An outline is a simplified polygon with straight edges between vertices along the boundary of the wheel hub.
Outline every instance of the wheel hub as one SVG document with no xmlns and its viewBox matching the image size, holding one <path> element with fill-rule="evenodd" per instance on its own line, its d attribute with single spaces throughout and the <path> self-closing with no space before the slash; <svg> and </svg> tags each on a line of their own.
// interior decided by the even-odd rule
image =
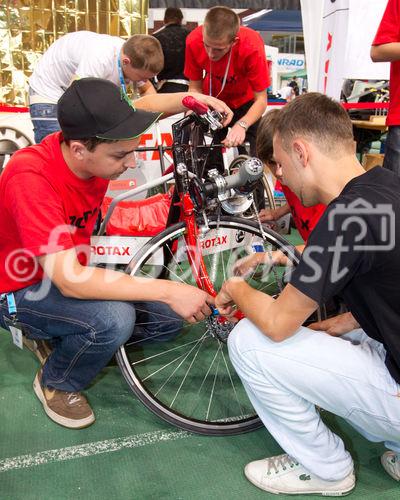
<svg viewBox="0 0 400 500">
<path fill-rule="evenodd" d="M 215 338 L 221 341 L 226 343 L 229 335 L 235 325 L 227 321 L 223 321 L 217 316 L 211 316 L 207 318 L 207 322 L 210 335 Z"/>
</svg>

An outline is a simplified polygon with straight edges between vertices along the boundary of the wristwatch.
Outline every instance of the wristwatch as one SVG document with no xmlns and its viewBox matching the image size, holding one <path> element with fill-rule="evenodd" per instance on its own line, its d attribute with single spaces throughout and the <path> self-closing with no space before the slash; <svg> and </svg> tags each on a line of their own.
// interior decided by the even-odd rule
<svg viewBox="0 0 400 500">
<path fill-rule="evenodd" d="M 249 125 L 245 122 L 247 121 L 242 120 L 235 122 L 245 130 L 246 132 L 249 127 Z"/>
</svg>

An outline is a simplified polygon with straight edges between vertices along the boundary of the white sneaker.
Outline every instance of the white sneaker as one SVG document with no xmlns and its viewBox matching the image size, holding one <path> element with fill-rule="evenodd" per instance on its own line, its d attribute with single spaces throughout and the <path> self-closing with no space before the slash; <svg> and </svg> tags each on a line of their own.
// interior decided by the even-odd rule
<svg viewBox="0 0 400 500">
<path fill-rule="evenodd" d="M 341 496 L 349 494 L 355 488 L 355 476 L 353 471 L 342 480 L 334 481 L 326 481 L 312 474 L 287 454 L 281 455 L 249 463 L 245 468 L 244 472 L 248 480 L 261 489 L 276 494 L 285 494 L 289 495 L 302 494 L 317 494 L 325 496 Z"/>
<path fill-rule="evenodd" d="M 400 481 L 400 456 L 392 451 L 386 451 L 381 457 L 381 463 L 386 472 L 394 479 L 397 481 Z"/>
</svg>

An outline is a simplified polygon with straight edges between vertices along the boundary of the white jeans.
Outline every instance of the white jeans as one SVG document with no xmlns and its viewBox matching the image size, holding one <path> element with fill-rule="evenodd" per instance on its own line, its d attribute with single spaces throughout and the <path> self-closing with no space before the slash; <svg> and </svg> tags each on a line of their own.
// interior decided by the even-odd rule
<svg viewBox="0 0 400 500">
<path fill-rule="evenodd" d="M 384 363 L 385 350 L 382 344 L 368 337 L 363 330 L 359 329 L 337 338 L 321 332 L 302 327 L 290 338 L 278 344 L 264 335 L 249 320 L 243 319 L 231 332 L 228 342 L 230 358 L 256 411 L 268 430 L 284 450 L 310 471 L 325 480 L 336 480 L 344 478 L 353 468 L 352 458 L 344 447 L 343 441 L 324 424 L 315 408 L 316 405 L 343 418 L 369 440 L 375 442 L 385 442 L 386 447 L 400 453 L 400 387 L 391 376 Z"/>
</svg>

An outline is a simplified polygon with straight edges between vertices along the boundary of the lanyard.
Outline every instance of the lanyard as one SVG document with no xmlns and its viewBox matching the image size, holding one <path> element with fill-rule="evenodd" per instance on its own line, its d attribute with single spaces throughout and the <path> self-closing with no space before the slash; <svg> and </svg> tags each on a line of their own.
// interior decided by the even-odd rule
<svg viewBox="0 0 400 500">
<path fill-rule="evenodd" d="M 118 66 L 118 74 L 121 87 L 122 91 L 126 96 L 127 94 L 127 90 L 125 81 L 124 76 L 122 71 L 121 62 L 121 56 L 119 55 L 117 64 Z"/>
<path fill-rule="evenodd" d="M 15 298 L 13 293 L 6 293 L 0 295 L 0 300 L 2 301 L 5 297 L 7 301 L 8 312 L 13 319 L 14 322 L 16 320 L 16 316 L 17 310 L 16 305 Z"/>
<path fill-rule="evenodd" d="M 118 73 L 121 89 L 121 100 L 124 99 L 136 112 L 136 109 L 134 105 L 127 92 L 127 89 L 121 65 L 121 55 L 119 55 L 118 58 L 117 63 L 118 69 Z"/>
<path fill-rule="evenodd" d="M 219 92 L 215 97 L 218 97 L 222 92 L 225 86 L 230 65 L 232 53 L 232 46 L 229 52 L 229 55 L 227 63 L 223 80 L 222 85 L 222 86 Z M 212 63 L 210 59 L 209 79 L 209 95 L 212 96 Z"/>
</svg>

